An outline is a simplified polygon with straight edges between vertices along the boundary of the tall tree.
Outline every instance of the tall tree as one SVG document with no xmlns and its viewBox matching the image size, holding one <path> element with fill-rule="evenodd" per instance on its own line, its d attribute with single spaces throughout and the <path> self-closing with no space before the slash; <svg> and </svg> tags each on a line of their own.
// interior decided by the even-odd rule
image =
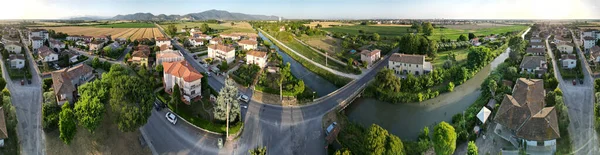
<svg viewBox="0 0 600 155">
<path fill-rule="evenodd" d="M 437 155 L 450 155 L 454 153 L 456 147 L 456 143 L 457 135 L 455 131 L 454 127 L 444 121 L 435 126 L 434 131 L 433 140 L 434 144 L 434 148 Z"/>
<path fill-rule="evenodd" d="M 111 85 L 110 90 L 110 99 L 109 101 L 113 111 L 117 113 L 117 123 L 120 130 L 126 132 L 134 131 L 146 123 L 150 115 L 154 99 L 152 87 L 145 81 L 136 76 L 125 76 L 128 74 L 118 75 L 122 73 L 114 73 L 120 68 L 113 65 L 110 72 L 103 76 L 103 80 L 110 78 L 109 80 Z M 110 74 L 109 78 L 105 76 Z"/>
<path fill-rule="evenodd" d="M 430 22 L 427 22 L 423 23 L 423 33 L 428 36 L 431 36 L 434 32 L 434 28 Z"/>
<path fill-rule="evenodd" d="M 180 88 L 178 84 L 176 83 L 173 87 L 172 93 L 171 100 L 170 102 L 175 105 L 175 111 L 178 111 L 178 107 L 182 102 L 182 97 Z"/>
<path fill-rule="evenodd" d="M 379 155 L 383 154 L 390 155 L 405 155 L 403 144 L 401 140 L 397 136 L 390 134 L 384 129 L 377 125 L 373 124 L 367 131 L 365 139 L 366 143 L 367 141 L 366 148 L 366 153 L 374 155 Z"/>
<path fill-rule="evenodd" d="M 62 109 L 60 113 L 59 114 L 59 119 L 60 117 L 59 123 L 60 139 L 66 144 L 70 144 L 71 140 L 73 139 L 75 135 L 77 130 L 76 126 L 74 113 L 70 107 L 68 102 L 65 102 L 62 107 Z"/>
<path fill-rule="evenodd" d="M 216 105 L 213 110 L 214 118 L 221 121 L 226 121 L 227 119 L 227 108 L 228 104 L 230 106 L 229 110 L 229 122 L 234 122 L 240 114 L 240 108 L 237 100 L 236 100 L 238 93 L 238 91 L 233 80 L 229 79 L 226 80 L 225 85 L 219 92 L 219 94 L 217 98 Z"/>
<path fill-rule="evenodd" d="M 372 35 L 373 41 L 379 41 L 380 39 L 380 35 L 377 33 L 373 33 L 373 37 Z"/>
<path fill-rule="evenodd" d="M 80 95 L 81 96 L 75 105 L 75 114 L 80 125 L 86 128 L 89 132 L 93 133 L 97 127 L 101 124 L 105 110 L 104 104 L 101 102 L 100 98 L 104 96 L 97 94 L 99 93 L 88 91 L 95 88 L 86 88 L 86 90 L 79 90 L 86 93 Z M 79 87 L 90 87 L 94 86 L 94 83 L 101 83 L 99 82 L 95 81 L 93 82 L 85 84 Z M 102 93 L 106 92 L 104 89 Z M 101 87 L 103 86 L 98 86 Z"/>
<path fill-rule="evenodd" d="M 458 41 L 468 41 L 469 40 L 465 35 L 461 34 L 457 40 Z"/>
<path fill-rule="evenodd" d="M 470 40 L 476 37 L 475 34 L 471 33 L 468 34 L 468 39 Z"/>
<path fill-rule="evenodd" d="M 200 31 L 204 33 L 208 33 L 211 29 L 208 25 L 208 24 L 205 23 L 201 25 L 200 30 Z"/>
<path fill-rule="evenodd" d="M 56 99 L 57 98 L 52 98 L 55 102 L 53 103 L 44 103 L 42 107 L 42 120 L 43 130 L 47 132 L 53 131 L 58 128 L 59 120 L 59 114 L 61 111 L 61 107 L 57 104 L 56 103 Z M 48 94 L 50 94 L 54 97 L 54 93 L 52 92 L 48 92 Z M 46 93 L 43 94 L 46 95 Z"/>
<path fill-rule="evenodd" d="M 473 141 L 469 141 L 467 151 L 467 155 L 478 155 L 478 149 L 476 145 Z"/>
</svg>

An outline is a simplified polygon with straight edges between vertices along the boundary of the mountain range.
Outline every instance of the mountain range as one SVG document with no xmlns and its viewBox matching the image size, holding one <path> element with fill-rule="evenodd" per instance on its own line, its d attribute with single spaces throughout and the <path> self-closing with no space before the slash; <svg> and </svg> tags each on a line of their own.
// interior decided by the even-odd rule
<svg viewBox="0 0 600 155">
<path fill-rule="evenodd" d="M 197 13 L 191 13 L 183 15 L 167 15 L 163 14 L 155 15 L 151 13 L 139 13 L 122 15 L 118 15 L 111 18 L 103 18 L 110 20 L 159 20 L 157 21 L 164 20 L 212 20 L 210 19 L 219 20 L 278 20 L 279 18 L 278 16 L 256 15 L 247 14 L 230 12 L 221 10 L 216 10 L 212 9 L 214 10 L 209 10 Z M 79 17 L 69 18 L 72 20 L 100 20 L 95 16 L 85 16 Z"/>
</svg>

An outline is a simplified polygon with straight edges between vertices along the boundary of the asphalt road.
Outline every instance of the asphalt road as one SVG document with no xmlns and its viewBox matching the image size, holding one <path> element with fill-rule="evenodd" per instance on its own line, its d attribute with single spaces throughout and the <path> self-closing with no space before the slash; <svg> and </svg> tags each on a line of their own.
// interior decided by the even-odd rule
<svg viewBox="0 0 600 155">
<path fill-rule="evenodd" d="M 148 122 L 141 130 L 146 134 L 148 139 L 154 147 L 153 152 L 158 154 L 247 154 L 248 150 L 261 146 L 266 146 L 269 153 L 280 154 L 326 154 L 324 135 L 321 124 L 323 115 L 332 110 L 342 103 L 357 90 L 369 81 L 374 78 L 376 71 L 386 66 L 387 58 L 373 69 L 363 77 L 352 82 L 321 100 L 315 103 L 306 106 L 292 107 L 284 107 L 253 102 L 249 103 L 247 112 L 242 111 L 244 119 L 244 128 L 240 138 L 229 143 L 222 149 L 217 149 L 216 139 L 219 137 L 194 128 L 182 122 L 175 126 L 168 124 L 164 117 L 164 113 L 160 113 L 154 112 Z M 213 77 L 208 79 L 209 85 L 218 91 L 223 85 Z M 182 52 L 188 62 L 194 62 L 193 60 L 178 43 L 174 42 L 173 46 Z M 193 67 L 202 72 L 206 71 L 196 63 L 190 63 Z"/>
</svg>

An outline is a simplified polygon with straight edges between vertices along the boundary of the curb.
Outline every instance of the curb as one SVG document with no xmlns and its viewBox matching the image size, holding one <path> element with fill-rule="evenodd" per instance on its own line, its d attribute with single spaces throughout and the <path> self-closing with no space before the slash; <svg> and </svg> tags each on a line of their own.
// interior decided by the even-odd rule
<svg viewBox="0 0 600 155">
<path fill-rule="evenodd" d="M 153 155 L 158 155 L 157 151 L 156 150 L 150 140 L 149 140 L 147 135 L 144 129 L 143 128 L 142 126 L 140 129 L 139 129 L 142 135 L 142 136 L 146 142 L 146 143 L 150 149 Z"/>
<path fill-rule="evenodd" d="M 219 133 L 207 130 L 199 127 L 189 122 L 185 119 L 179 116 L 177 117 L 179 118 L 188 124 L 196 128 L 208 133 L 216 135 L 223 136 L 224 134 Z M 174 114 L 178 114 L 174 112 L 171 109 L 167 108 L 168 111 Z"/>
</svg>

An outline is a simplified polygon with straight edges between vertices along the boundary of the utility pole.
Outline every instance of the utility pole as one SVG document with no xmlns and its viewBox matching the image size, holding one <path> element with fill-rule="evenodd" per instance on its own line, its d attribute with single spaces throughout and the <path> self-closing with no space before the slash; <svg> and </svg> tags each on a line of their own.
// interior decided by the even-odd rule
<svg viewBox="0 0 600 155">
<path fill-rule="evenodd" d="M 229 118 L 230 104 L 231 103 L 227 102 L 226 115 L 226 140 L 228 139 L 229 133 L 228 135 L 229 125 Z"/>
</svg>

